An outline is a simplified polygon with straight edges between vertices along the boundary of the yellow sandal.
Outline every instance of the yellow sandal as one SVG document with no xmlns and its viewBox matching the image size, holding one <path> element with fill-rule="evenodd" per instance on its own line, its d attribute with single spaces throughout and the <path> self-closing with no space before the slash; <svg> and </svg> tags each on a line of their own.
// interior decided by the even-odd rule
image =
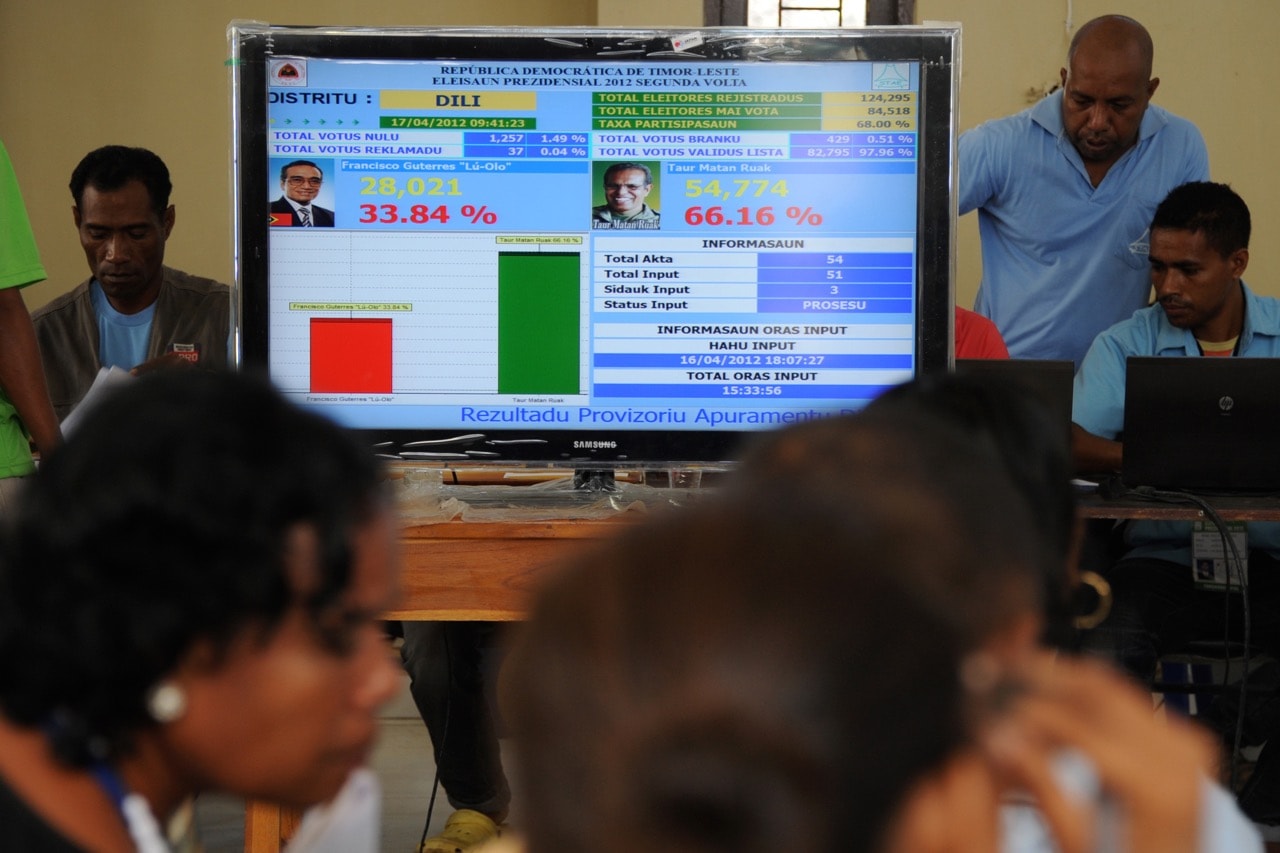
<svg viewBox="0 0 1280 853">
<path fill-rule="evenodd" d="M 485 814 L 471 809 L 458 809 L 449 816 L 441 833 L 424 841 L 419 849 L 419 853 L 464 853 L 498 837 L 499 831 L 497 824 Z"/>
</svg>

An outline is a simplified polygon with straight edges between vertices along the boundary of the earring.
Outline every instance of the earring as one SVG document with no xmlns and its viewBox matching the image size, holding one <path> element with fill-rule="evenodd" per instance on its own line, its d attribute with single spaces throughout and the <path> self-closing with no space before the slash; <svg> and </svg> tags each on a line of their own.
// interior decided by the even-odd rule
<svg viewBox="0 0 1280 853">
<path fill-rule="evenodd" d="M 146 707 L 149 714 L 155 722 L 163 724 L 175 722 L 183 716 L 187 708 L 187 698 L 184 690 L 174 682 L 165 680 L 158 683 L 148 692 L 146 699 Z"/>
<path fill-rule="evenodd" d="M 1107 618 L 1112 608 L 1113 598 L 1111 587 L 1107 580 L 1100 575 L 1090 570 L 1083 570 L 1079 578 L 1081 585 L 1092 588 L 1096 597 L 1096 604 L 1091 613 L 1077 614 L 1074 618 L 1074 626 L 1079 629 L 1091 629 L 1096 627 Z"/>
</svg>

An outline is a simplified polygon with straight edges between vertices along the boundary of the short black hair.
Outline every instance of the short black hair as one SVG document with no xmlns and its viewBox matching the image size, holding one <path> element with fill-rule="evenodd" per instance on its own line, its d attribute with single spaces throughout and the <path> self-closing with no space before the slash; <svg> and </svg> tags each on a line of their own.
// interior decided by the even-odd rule
<svg viewBox="0 0 1280 853">
<path fill-rule="evenodd" d="M 161 218 L 168 206 L 172 185 L 168 168 L 159 156 L 146 148 L 109 145 L 94 150 L 85 155 L 73 171 L 69 187 L 77 208 L 81 207 L 85 186 L 92 186 L 99 191 L 114 191 L 135 180 L 141 182 L 146 188 L 150 197 L 152 210 Z"/>
<path fill-rule="evenodd" d="M 1015 489 L 1044 545 L 1038 564 L 1047 643 L 1064 646 L 1072 641 L 1070 602 L 1071 589 L 1066 562 L 1075 542 L 1076 504 L 1068 428 L 1054 418 L 1045 402 L 1028 389 L 993 376 L 978 374 L 930 373 L 893 387 L 874 400 L 865 410 L 870 416 L 923 418 L 957 431 L 973 452 L 991 452 Z"/>
<path fill-rule="evenodd" d="M 732 479 L 731 493 L 745 495 L 767 492 L 776 503 L 801 505 L 817 495 L 846 514 L 845 524 L 866 524 L 873 518 L 902 523 L 902 535 L 912 538 L 913 517 L 927 510 L 950 519 L 964 533 L 955 546 L 973 550 L 966 565 L 960 556 L 912 565 L 921 574 L 910 579 L 912 586 L 954 620 L 968 647 L 977 648 L 998 628 L 1041 605 L 1040 567 L 1045 558 L 1045 540 L 1030 515 L 1041 507 L 1030 508 L 1011 484 L 993 440 L 978 440 L 931 411 L 886 405 L 840 416 L 815 419 L 760 434 L 744 451 Z M 918 510 L 899 508 L 895 516 L 886 496 L 913 490 Z"/>
<path fill-rule="evenodd" d="M 607 183 L 611 176 L 621 171 L 630 170 L 636 170 L 640 171 L 645 175 L 645 185 L 652 185 L 652 173 L 650 168 L 645 164 L 634 162 L 623 162 L 613 164 L 607 169 L 602 177 L 602 182 Z"/>
<path fill-rule="evenodd" d="M 289 169 L 298 166 L 307 166 L 315 169 L 323 176 L 323 171 L 314 161 L 300 159 L 289 162 L 281 168 L 280 179 L 283 183 L 287 178 L 287 173 Z"/>
<path fill-rule="evenodd" d="M 1242 198 L 1228 184 L 1202 181 L 1185 183 L 1173 189 L 1156 208 L 1150 229 L 1172 229 L 1203 233 L 1208 244 L 1223 258 L 1241 249 L 1247 249 L 1251 233 L 1251 218 L 1249 210 Z"/>
<path fill-rule="evenodd" d="M 6 519 L 0 544 L 0 709 L 18 725 L 45 727 L 60 758 L 78 765 L 129 751 L 132 733 L 153 724 L 145 710 L 145 694 L 202 641 L 218 655 L 247 630 L 269 635 L 295 604 L 318 616 L 335 606 L 351 582 L 355 528 L 379 512 L 385 487 L 372 453 L 331 422 L 294 407 L 263 379 L 219 371 L 160 371 L 137 380 L 91 411 L 63 447 L 53 452 L 26 485 L 16 513 Z M 319 542 L 315 587 L 300 593 L 285 566 L 286 538 L 298 523 L 311 527 Z"/>
</svg>

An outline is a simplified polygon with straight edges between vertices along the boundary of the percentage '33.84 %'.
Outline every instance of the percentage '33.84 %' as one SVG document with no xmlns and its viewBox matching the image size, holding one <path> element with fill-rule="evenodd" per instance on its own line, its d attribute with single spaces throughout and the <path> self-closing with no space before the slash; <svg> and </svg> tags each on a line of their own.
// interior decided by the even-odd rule
<svg viewBox="0 0 1280 853">
<path fill-rule="evenodd" d="M 429 206 L 425 205 L 415 205 L 404 207 L 393 204 L 361 204 L 360 208 L 361 214 L 358 221 L 365 224 L 377 223 L 388 224 L 446 224 L 454 217 L 448 205 Z M 458 211 L 461 217 L 471 224 L 492 225 L 498 223 L 498 214 L 484 205 L 462 204 Z"/>
</svg>

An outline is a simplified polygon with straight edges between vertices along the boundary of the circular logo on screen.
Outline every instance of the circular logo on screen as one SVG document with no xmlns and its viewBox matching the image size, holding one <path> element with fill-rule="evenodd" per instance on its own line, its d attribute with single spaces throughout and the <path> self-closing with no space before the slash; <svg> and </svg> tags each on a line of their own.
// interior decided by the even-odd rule
<svg viewBox="0 0 1280 853">
<path fill-rule="evenodd" d="M 1219 408 L 1221 413 L 1226 414 L 1232 410 L 1234 406 L 1234 401 L 1232 397 L 1223 395 L 1225 396 L 1220 397 L 1218 402 Z"/>
<path fill-rule="evenodd" d="M 269 66 L 270 84 L 277 86 L 307 86 L 307 66 L 305 60 L 293 59 L 270 60 Z"/>
</svg>

